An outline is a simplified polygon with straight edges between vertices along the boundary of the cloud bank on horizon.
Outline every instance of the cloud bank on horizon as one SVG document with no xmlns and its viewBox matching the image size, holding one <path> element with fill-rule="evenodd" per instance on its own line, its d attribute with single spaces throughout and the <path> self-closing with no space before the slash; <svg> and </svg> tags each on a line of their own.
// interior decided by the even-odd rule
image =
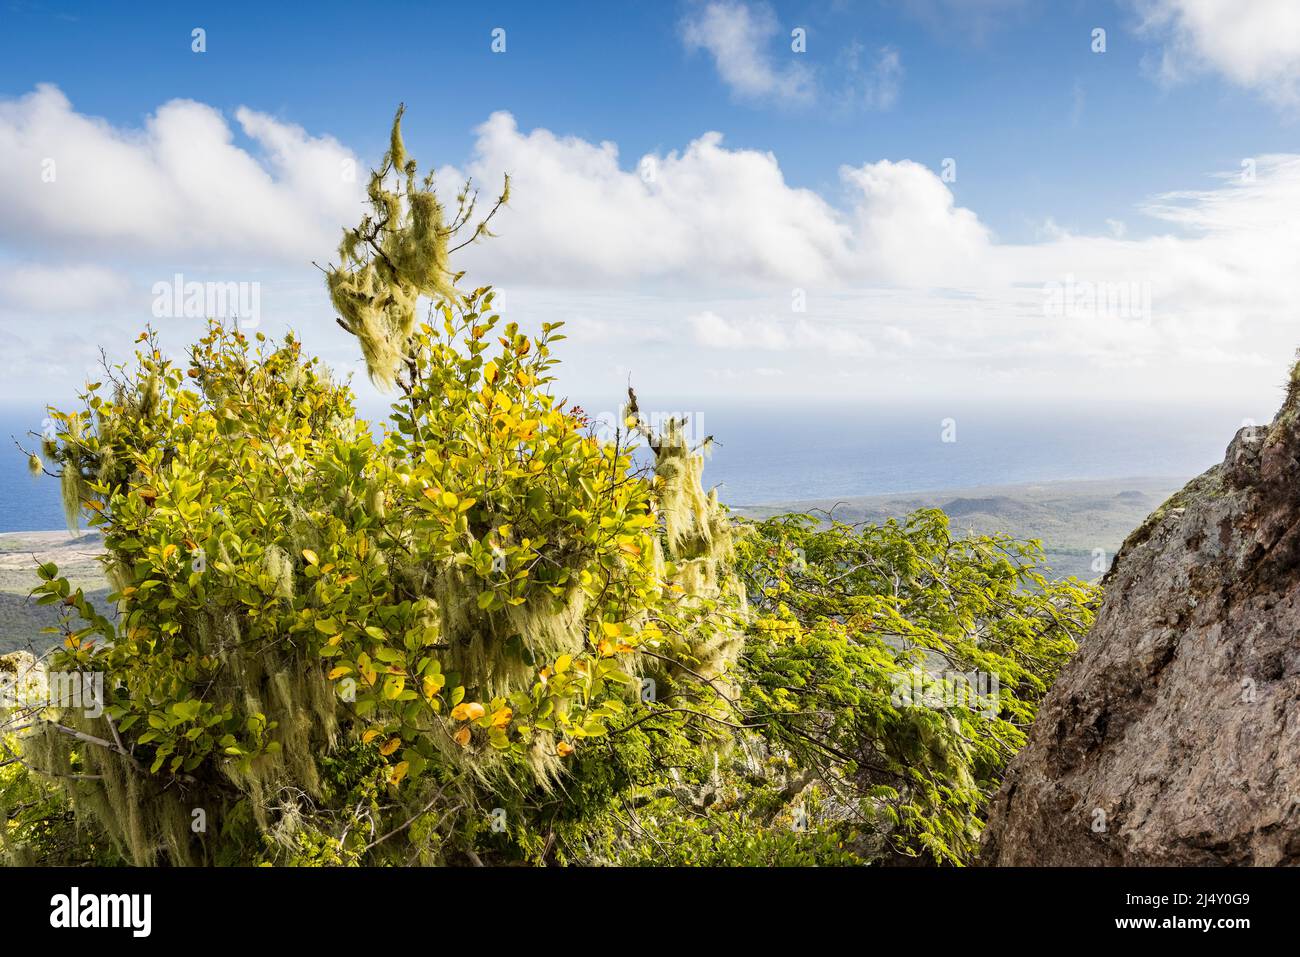
<svg viewBox="0 0 1300 957">
<path fill-rule="evenodd" d="M 677 147 L 623 157 L 617 144 L 520 124 L 512 112 L 497 110 L 478 125 L 470 154 L 440 170 L 439 185 L 452 192 L 467 175 L 489 192 L 509 171 L 514 195 L 493 239 L 463 252 L 472 280 L 503 285 L 503 303 L 525 322 L 565 320 L 575 326 L 565 355 L 569 390 L 616 391 L 631 373 L 664 394 L 916 396 L 938 388 L 1012 394 L 1147 399 L 1205 395 L 1211 381 L 1249 393 L 1275 385 L 1300 338 L 1300 152 L 1257 155 L 1194 183 L 1171 183 L 1137 209 L 1119 210 L 1105 234 L 1083 234 L 1045 223 L 1036 242 L 1004 242 L 978 211 L 958 204 L 947 170 L 908 159 L 843 156 L 836 181 L 816 190 L 790 183 L 778 151 L 731 145 L 722 131 L 700 130 Z M 178 98 L 158 105 L 140 126 L 117 125 L 81 112 L 55 84 L 42 84 L 0 100 L 0 308 L 10 344 L 0 365 L 8 400 L 60 388 L 92 365 L 105 334 L 127 335 L 149 320 L 155 284 L 173 277 L 260 283 L 265 331 L 294 327 L 333 364 L 356 371 L 351 342 L 335 328 L 319 276 L 309 263 L 331 259 L 342 227 L 359 217 L 367 158 L 336 139 L 245 106 L 228 117 L 212 105 Z M 902 108 L 906 55 L 887 45 L 848 72 L 848 88 L 774 52 L 790 40 L 771 7 L 724 0 L 689 6 L 678 24 L 682 48 L 710 58 L 721 84 L 753 109 L 796 110 L 844 99 L 876 113 Z M 1153 0 L 1134 4 L 1135 32 L 1158 45 L 1156 81 L 1169 84 L 1209 71 L 1264 98 L 1283 116 L 1299 103 L 1300 12 L 1263 0 L 1228 5 L 1210 0 Z M 180 345 L 196 328 L 179 320 L 163 330 Z M 1156 228 L 1133 235 L 1124 217 L 1142 217 Z M 909 4 L 921 22 L 935 15 L 934 4 Z"/>
</svg>

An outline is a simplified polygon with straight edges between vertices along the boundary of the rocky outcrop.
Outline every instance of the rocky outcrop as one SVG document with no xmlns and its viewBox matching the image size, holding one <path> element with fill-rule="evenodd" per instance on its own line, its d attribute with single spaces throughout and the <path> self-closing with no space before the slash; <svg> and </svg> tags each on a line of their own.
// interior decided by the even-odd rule
<svg viewBox="0 0 1300 957">
<path fill-rule="evenodd" d="M 1271 426 L 1241 429 L 1229 447 L 1224 461 L 1190 483 L 1155 512 L 1124 544 L 1104 582 L 1104 599 L 1096 623 L 1044 702 L 1024 749 L 1015 757 L 991 806 L 980 858 L 985 865 L 1300 865 L 1300 368 L 1297 364 L 1284 406 Z"/>
</svg>

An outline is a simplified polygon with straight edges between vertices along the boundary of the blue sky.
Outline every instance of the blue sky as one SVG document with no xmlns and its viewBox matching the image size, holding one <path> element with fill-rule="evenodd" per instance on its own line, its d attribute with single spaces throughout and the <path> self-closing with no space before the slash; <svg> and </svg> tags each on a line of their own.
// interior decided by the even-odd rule
<svg viewBox="0 0 1300 957">
<path fill-rule="evenodd" d="M 382 151 L 384 113 L 402 100 L 419 120 L 408 137 L 419 154 L 454 163 L 472 146 L 472 130 L 493 110 L 509 110 L 524 127 L 540 126 L 593 141 L 614 140 L 627 156 L 676 147 L 706 130 L 722 129 L 730 146 L 776 151 L 791 184 L 834 193 L 838 165 L 854 158 L 911 158 L 937 167 L 945 156 L 960 161 L 953 192 L 1007 240 L 1031 239 L 1042 220 L 1092 230 L 1172 183 L 1196 184 L 1210 171 L 1235 166 L 1246 153 L 1271 153 L 1294 147 L 1297 128 L 1255 93 L 1203 77 L 1172 89 L 1144 78 L 1160 43 L 1133 34 L 1138 18 L 1131 4 L 1099 2 L 1008 3 L 979 14 L 924 13 L 925 5 L 890 2 L 773 3 L 779 22 L 808 29 L 807 63 L 834 75 L 851 43 L 898 48 L 905 72 L 897 104 L 888 111 L 771 108 L 739 100 L 717 78 L 708 56 L 684 49 L 678 23 L 691 4 L 602 1 L 565 3 L 387 4 L 383 17 L 394 27 L 371 43 L 357 41 L 362 22 L 355 3 L 313 3 L 309 15 L 285 4 L 217 3 L 202 11 L 132 4 L 10 3 L 0 47 L 4 93 L 19 95 L 41 80 L 57 83 L 81 111 L 132 126 L 168 98 L 192 98 L 228 112 L 243 104 L 346 142 L 367 157 Z M 192 55 L 189 33 L 196 24 L 207 29 L 208 53 Z M 507 29 L 506 55 L 490 52 L 490 30 Z M 1106 54 L 1091 52 L 1091 29 L 1107 28 Z"/>
<path fill-rule="evenodd" d="M 522 193 L 501 219 L 498 246 L 470 251 L 472 275 L 501 284 L 527 320 L 571 321 L 575 391 L 609 391 L 634 373 L 685 394 L 1029 394 L 1086 400 L 1101 392 L 1145 400 L 1217 394 L 1255 410 L 1268 404 L 1300 333 L 1285 307 L 1295 301 L 1292 203 L 1300 176 L 1296 86 L 1300 57 L 1295 5 L 1281 0 L 1125 0 L 1119 3 L 988 0 L 603 3 L 385 4 L 382 30 L 354 4 L 165 6 L 8 2 L 0 35 L 0 169 L 9 181 L 7 227 L 0 223 L 0 278 L 13 280 L 0 317 L 18 337 L 7 371 L 11 398 L 63 382 L 96 339 L 149 319 L 145 290 L 178 272 L 208 281 L 259 281 L 268 330 L 294 324 L 328 358 L 342 361 L 349 344 L 336 338 L 310 259 L 327 255 L 357 196 L 307 181 L 305 163 L 378 159 L 394 104 L 407 103 L 407 143 L 421 161 L 494 180 L 506 168 Z M 1090 306 L 1059 316 L 1042 304 L 1048 286 L 1079 281 L 1149 296 L 1150 314 L 1116 318 Z M 198 123 L 219 142 L 223 123 L 235 152 L 174 159 Z M 151 176 L 167 184 L 153 221 L 116 205 L 130 188 L 149 206 Z M 294 238 L 267 237 L 256 202 L 282 202 Z M 44 191 L 34 181 L 36 164 L 62 148 L 60 181 Z M 640 185 L 637 160 L 648 154 L 676 179 Z M 579 242 L 557 242 L 554 222 L 572 220 L 574 231 L 601 230 Z M 1258 164 L 1258 179 L 1235 183 L 1244 159 Z M 806 29 L 806 53 L 791 51 L 792 29 Z M 191 51 L 193 28 L 206 30 L 206 52 Z M 505 29 L 506 52 L 492 52 L 492 29 Z M 792 315 L 791 294 L 803 290 L 811 305 Z M 1106 29 L 1105 53 L 1092 51 L 1096 27 Z M 955 159 L 956 178 L 941 176 L 944 158 Z M 277 136 L 294 141 L 276 163 Z"/>
</svg>

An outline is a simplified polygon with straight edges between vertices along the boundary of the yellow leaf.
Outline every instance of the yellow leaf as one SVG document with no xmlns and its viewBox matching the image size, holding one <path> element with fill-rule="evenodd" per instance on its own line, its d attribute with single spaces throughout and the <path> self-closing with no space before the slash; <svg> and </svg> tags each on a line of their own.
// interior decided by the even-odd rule
<svg viewBox="0 0 1300 957">
<path fill-rule="evenodd" d="M 572 655 L 562 655 L 556 660 L 554 668 L 554 673 L 558 675 L 562 674 L 567 671 L 572 661 Z"/>
<path fill-rule="evenodd" d="M 557 744 L 557 749 L 558 756 L 565 757 L 574 752 L 573 746 L 566 742 L 562 741 Z"/>
<path fill-rule="evenodd" d="M 607 637 L 614 638 L 622 635 L 622 626 L 620 623 L 608 622 L 601 622 L 602 629 Z"/>
<path fill-rule="evenodd" d="M 441 503 L 448 508 L 455 508 L 459 501 L 458 497 L 453 493 L 448 491 L 444 491 L 441 496 Z"/>
<path fill-rule="evenodd" d="M 338 666 L 331 670 L 327 676 L 328 680 L 334 680 L 338 678 L 351 673 L 353 669 L 349 666 Z"/>
<path fill-rule="evenodd" d="M 318 564 L 319 559 L 317 554 L 312 549 L 303 549 L 302 554 L 304 558 L 309 564 L 314 565 Z"/>
<path fill-rule="evenodd" d="M 495 362 L 490 361 L 483 367 L 483 377 L 486 382 L 493 383 L 496 381 L 498 374 L 498 368 Z"/>
<path fill-rule="evenodd" d="M 503 728 L 509 724 L 513 713 L 511 708 L 507 706 L 495 711 L 490 719 L 492 727 Z"/>
<path fill-rule="evenodd" d="M 171 556 L 177 553 L 178 547 L 173 543 L 168 543 L 162 550 L 162 560 L 165 561 L 169 560 Z"/>
<path fill-rule="evenodd" d="M 366 731 L 362 736 L 362 741 L 364 744 L 368 744 L 378 736 L 379 732 L 376 730 L 371 729 Z"/>
<path fill-rule="evenodd" d="M 482 704 L 470 702 L 462 702 L 454 707 L 451 712 L 451 716 L 453 720 L 462 721 L 473 720 L 482 717 L 486 712 Z"/>
<path fill-rule="evenodd" d="M 389 776 L 389 783 L 393 785 L 400 784 L 406 775 L 409 769 L 409 762 L 403 761 L 394 766 Z"/>
<path fill-rule="evenodd" d="M 402 740 L 398 737 L 392 737 L 380 749 L 380 754 L 384 756 L 390 755 L 400 747 Z"/>
<path fill-rule="evenodd" d="M 463 747 L 467 746 L 471 737 L 471 732 L 470 728 L 466 726 L 461 728 L 453 737 L 456 742 Z"/>
</svg>

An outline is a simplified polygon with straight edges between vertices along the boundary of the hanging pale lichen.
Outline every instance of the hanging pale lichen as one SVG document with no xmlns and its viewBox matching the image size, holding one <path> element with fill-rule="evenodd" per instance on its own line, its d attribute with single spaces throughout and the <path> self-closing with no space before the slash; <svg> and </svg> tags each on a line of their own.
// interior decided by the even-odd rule
<svg viewBox="0 0 1300 957">
<path fill-rule="evenodd" d="M 382 389 L 392 389 L 408 356 L 410 338 L 415 326 L 417 305 L 420 295 L 451 301 L 457 296 L 449 263 L 451 237 L 466 225 L 473 214 L 474 200 L 467 185 L 458 198 L 457 214 L 449 224 L 436 192 L 432 172 L 417 183 L 417 163 L 406 154 L 400 127 L 404 107 L 399 107 L 391 129 L 390 146 L 380 167 L 372 173 L 366 191 L 371 210 L 357 227 L 345 230 L 339 249 L 340 264 L 328 270 L 326 278 L 331 300 L 340 313 L 339 324 L 358 338 L 370 377 Z M 487 223 L 508 197 L 508 181 L 494 209 L 479 223 L 469 241 L 488 234 Z"/>
<path fill-rule="evenodd" d="M 665 577 L 684 594 L 687 608 L 700 613 L 693 626 L 680 636 L 681 650 L 696 663 L 695 670 L 710 678 L 723 675 L 734 662 L 743 644 L 746 596 L 743 584 L 733 572 L 735 527 L 714 490 L 703 491 L 704 458 L 711 445 L 711 436 L 704 439 L 696 450 L 691 448 L 685 435 L 685 419 L 669 418 L 658 432 L 642 417 L 635 392 L 629 388 L 626 412 L 628 424 L 645 438 L 655 457 L 655 490 L 659 516 L 663 524 L 666 566 Z"/>
<path fill-rule="evenodd" d="M 270 593 L 284 600 L 291 600 L 293 596 L 293 564 L 286 551 L 277 544 L 270 544 L 265 549 L 262 562 L 262 571 L 270 581 Z"/>
<path fill-rule="evenodd" d="M 79 518 L 84 502 L 89 498 L 87 484 L 81 475 L 75 456 L 66 458 L 60 475 L 61 497 L 65 520 L 68 530 L 75 534 L 79 529 Z"/>
</svg>

